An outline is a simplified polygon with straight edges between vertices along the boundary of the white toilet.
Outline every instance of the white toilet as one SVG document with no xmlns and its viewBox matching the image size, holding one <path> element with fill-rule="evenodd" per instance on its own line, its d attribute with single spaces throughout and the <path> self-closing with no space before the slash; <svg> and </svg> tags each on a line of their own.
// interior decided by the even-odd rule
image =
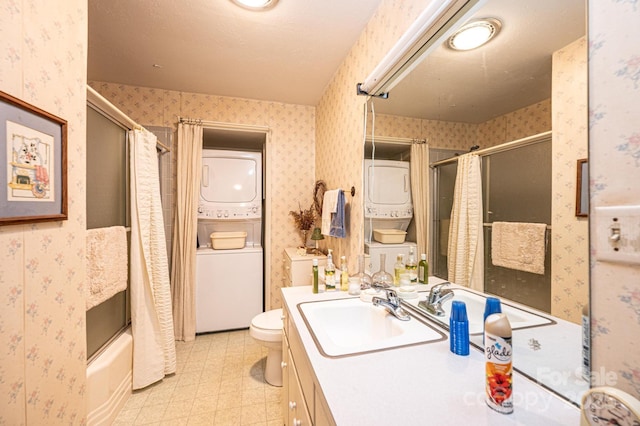
<svg viewBox="0 0 640 426">
<path fill-rule="evenodd" d="M 268 349 L 268 351 L 264 376 L 267 383 L 274 386 L 282 386 L 282 370 L 281 366 L 282 358 L 282 344 L 283 312 L 281 308 L 261 313 L 252 319 L 249 332 L 252 338 L 253 338 Z"/>
</svg>

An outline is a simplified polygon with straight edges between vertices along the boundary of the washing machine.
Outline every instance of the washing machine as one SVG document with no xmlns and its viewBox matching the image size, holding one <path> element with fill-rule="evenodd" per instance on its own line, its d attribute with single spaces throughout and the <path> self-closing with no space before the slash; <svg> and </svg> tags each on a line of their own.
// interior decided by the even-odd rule
<svg viewBox="0 0 640 426">
<path fill-rule="evenodd" d="M 415 257 L 418 262 L 420 254 L 417 253 L 417 246 L 415 242 L 406 242 L 395 244 L 385 244 L 373 241 L 365 243 L 365 254 L 368 254 L 370 259 L 370 269 L 372 275 L 380 270 L 380 254 L 386 254 L 385 265 L 385 271 L 393 275 L 394 271 L 394 267 L 398 254 L 403 254 L 405 261 L 408 260 L 410 249 L 413 248 Z"/>
<path fill-rule="evenodd" d="M 196 307 L 196 333 L 201 333 L 248 328 L 253 318 L 264 310 L 264 285 L 262 237 L 262 161 L 260 152 L 204 149 L 203 154 L 203 163 L 198 211 L 196 269 L 195 303 Z M 210 235 L 215 232 L 245 233 L 244 245 L 236 248 L 212 249 Z"/>
<path fill-rule="evenodd" d="M 196 259 L 196 333 L 200 333 L 248 328 L 252 319 L 263 311 L 263 251 L 261 247 L 247 247 L 240 249 L 215 250 L 209 247 L 201 247 L 197 250 Z"/>
<path fill-rule="evenodd" d="M 386 160 L 364 160 L 365 173 L 364 188 L 364 216 L 365 242 L 373 242 L 373 229 L 397 229 L 406 232 L 413 217 L 413 212 L 410 183 L 410 163 L 406 161 Z"/>
</svg>

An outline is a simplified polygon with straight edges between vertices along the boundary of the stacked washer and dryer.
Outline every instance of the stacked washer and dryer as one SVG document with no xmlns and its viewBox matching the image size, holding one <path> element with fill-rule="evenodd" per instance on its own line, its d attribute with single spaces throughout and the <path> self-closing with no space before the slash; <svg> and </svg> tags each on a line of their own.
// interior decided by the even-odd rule
<svg viewBox="0 0 640 426">
<path fill-rule="evenodd" d="M 263 312 L 264 298 L 262 232 L 262 199 L 263 195 L 262 156 L 261 152 L 203 149 L 202 172 L 197 223 L 198 247 L 196 257 L 196 333 L 200 333 L 247 328 L 255 316 Z M 240 248 L 213 249 L 210 237 L 212 233 L 224 236 L 246 235 L 244 243 Z"/>
<path fill-rule="evenodd" d="M 380 270 L 380 254 L 384 253 L 386 257 L 385 268 L 386 272 L 392 272 L 398 254 L 403 254 L 406 262 L 411 247 L 413 247 L 415 255 L 420 256 L 416 251 L 416 243 L 408 241 L 395 244 L 382 243 L 374 240 L 373 235 L 373 230 L 381 229 L 385 230 L 394 229 L 406 232 L 413 217 L 413 210 L 410 183 L 410 165 L 408 161 L 386 160 L 364 160 L 365 172 L 364 186 L 365 192 L 364 211 L 365 233 L 365 253 L 370 256 L 370 270 L 372 274 Z"/>
</svg>

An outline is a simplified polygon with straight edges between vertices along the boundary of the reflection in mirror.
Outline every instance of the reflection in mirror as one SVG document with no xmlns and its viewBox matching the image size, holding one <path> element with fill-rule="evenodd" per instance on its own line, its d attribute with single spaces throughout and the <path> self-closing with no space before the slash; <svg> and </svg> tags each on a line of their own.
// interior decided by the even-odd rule
<svg viewBox="0 0 640 426">
<path fill-rule="evenodd" d="M 429 222 L 426 233 L 431 236 L 427 247 L 432 275 L 448 280 L 449 229 L 457 168 L 457 156 L 472 152 L 480 156 L 482 167 L 482 235 L 485 244 L 480 255 L 484 264 L 482 289 L 487 293 L 528 306 L 550 316 L 564 327 L 561 335 L 554 327 L 524 329 L 517 332 L 522 340 L 535 342 L 535 353 L 515 355 L 516 368 L 578 405 L 581 391 L 589 387 L 580 374 L 582 340 L 580 327 L 583 308 L 588 302 L 588 218 L 575 216 L 576 188 L 576 161 L 587 156 L 587 83 L 586 8 L 584 0 L 489 0 L 482 3 L 469 20 L 491 17 L 501 21 L 501 31 L 488 44 L 467 52 L 457 52 L 439 42 L 411 73 L 393 87 L 387 99 L 370 98 L 367 113 L 365 158 L 411 160 L 412 139 L 426 140 L 430 159 Z M 494 221 L 546 224 L 542 240 L 543 274 L 495 265 L 491 247 Z M 407 242 L 416 242 L 415 219 L 407 228 Z M 564 364 L 549 360 L 558 353 L 569 354 Z M 414 201 L 414 218 L 421 213 Z M 545 373 L 559 371 L 560 377 Z"/>
</svg>

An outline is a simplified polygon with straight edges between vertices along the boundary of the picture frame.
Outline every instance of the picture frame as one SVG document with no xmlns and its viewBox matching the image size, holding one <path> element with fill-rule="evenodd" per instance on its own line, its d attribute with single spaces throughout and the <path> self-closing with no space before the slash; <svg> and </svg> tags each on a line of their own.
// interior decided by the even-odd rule
<svg viewBox="0 0 640 426">
<path fill-rule="evenodd" d="M 4 92 L 0 92 L 0 226 L 67 220 L 67 121 L 35 106 L 25 102 Z"/>
<path fill-rule="evenodd" d="M 577 173 L 576 196 L 576 211 L 575 215 L 578 217 L 588 217 L 589 207 L 589 189 L 588 166 L 588 159 L 579 159 L 577 162 Z"/>
</svg>

